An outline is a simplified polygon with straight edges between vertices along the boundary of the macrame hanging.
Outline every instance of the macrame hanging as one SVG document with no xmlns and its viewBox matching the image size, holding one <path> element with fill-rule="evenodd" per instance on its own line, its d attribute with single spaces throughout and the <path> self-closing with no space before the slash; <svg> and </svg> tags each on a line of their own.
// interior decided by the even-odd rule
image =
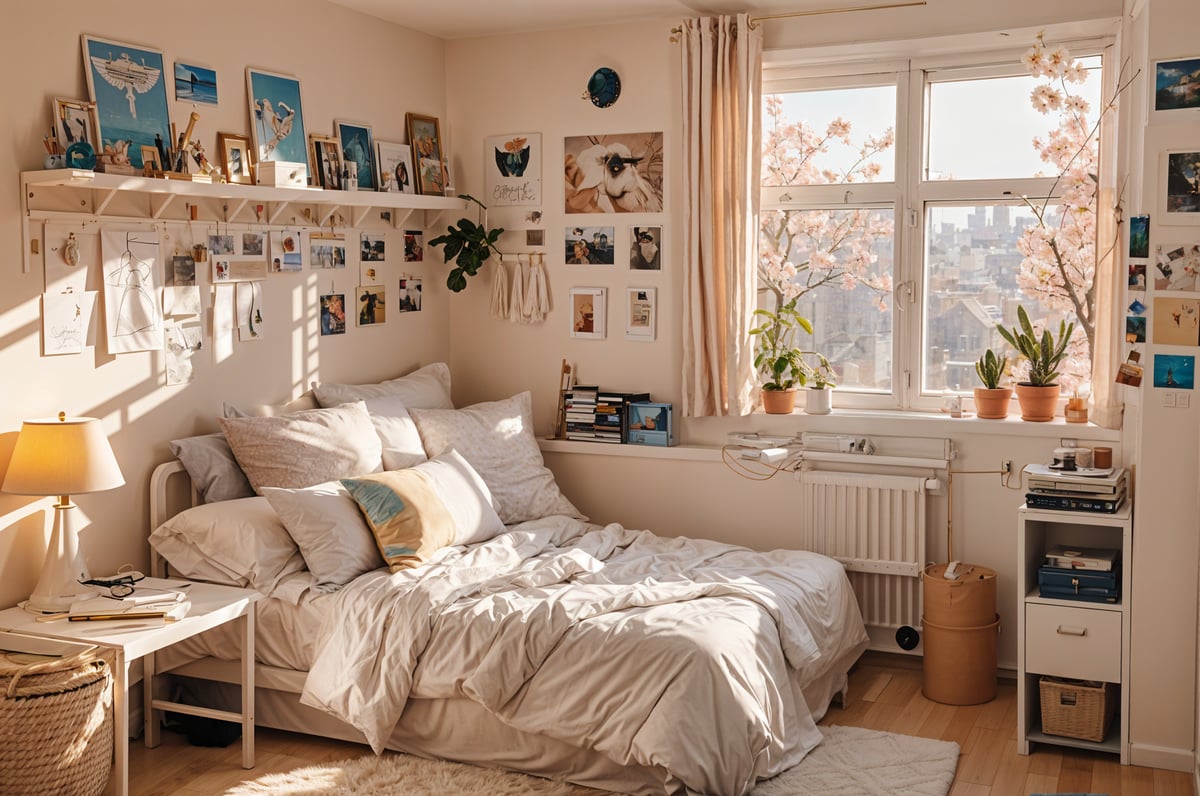
<svg viewBox="0 0 1200 796">
<path fill-rule="evenodd" d="M 522 322 L 522 315 L 524 304 L 525 270 L 526 266 L 518 256 L 518 261 L 514 270 L 512 287 L 509 306 L 509 320 L 516 323 Z"/>
<path fill-rule="evenodd" d="M 493 274 L 490 308 L 491 317 L 506 320 L 510 318 L 508 299 L 509 289 L 508 285 L 507 268 L 504 262 L 504 257 L 501 253 Z"/>
</svg>

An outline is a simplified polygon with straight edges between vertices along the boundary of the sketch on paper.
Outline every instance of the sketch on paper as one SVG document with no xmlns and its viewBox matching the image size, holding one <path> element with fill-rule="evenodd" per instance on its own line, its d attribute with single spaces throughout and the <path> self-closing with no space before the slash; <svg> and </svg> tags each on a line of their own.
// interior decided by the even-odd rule
<svg viewBox="0 0 1200 796">
<path fill-rule="evenodd" d="M 104 281 L 104 302 L 109 354 L 162 350 L 162 315 L 159 300 L 159 242 L 157 233 L 152 231 L 106 230 L 102 232 L 102 253 Z"/>
<path fill-rule="evenodd" d="M 79 292 L 49 293 L 43 294 L 43 356 L 83 353 L 86 344 L 97 293 L 93 291 Z"/>
<path fill-rule="evenodd" d="M 202 350 L 202 338 L 201 327 L 198 321 L 191 321 L 184 323 L 171 321 L 165 327 L 165 374 L 167 387 L 193 382 L 193 355 Z"/>
</svg>

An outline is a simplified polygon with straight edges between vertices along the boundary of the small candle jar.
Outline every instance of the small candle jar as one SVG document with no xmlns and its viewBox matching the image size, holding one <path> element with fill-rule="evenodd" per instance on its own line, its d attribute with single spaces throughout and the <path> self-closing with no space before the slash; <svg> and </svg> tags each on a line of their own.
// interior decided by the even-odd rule
<svg viewBox="0 0 1200 796">
<path fill-rule="evenodd" d="M 1064 415 L 1066 422 L 1073 423 L 1084 423 L 1088 422 L 1088 412 L 1086 398 L 1078 396 L 1074 396 L 1067 399 Z"/>
</svg>

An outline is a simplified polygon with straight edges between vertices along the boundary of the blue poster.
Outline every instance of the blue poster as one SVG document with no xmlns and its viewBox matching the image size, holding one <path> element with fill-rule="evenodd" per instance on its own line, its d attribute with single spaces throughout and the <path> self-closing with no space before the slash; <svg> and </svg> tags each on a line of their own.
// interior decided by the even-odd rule
<svg viewBox="0 0 1200 796">
<path fill-rule="evenodd" d="M 85 70 L 90 98 L 96 103 L 100 143 L 96 153 L 98 162 L 142 168 L 141 146 L 153 146 L 163 152 L 172 145 L 163 59 L 160 52 L 130 45 L 93 38 L 85 35 L 82 39 Z"/>
<path fill-rule="evenodd" d="M 279 161 L 299 163 L 307 163 L 307 144 L 300 95 L 300 84 L 296 78 L 248 69 L 247 74 L 252 130 L 257 155 L 256 162 Z"/>
</svg>

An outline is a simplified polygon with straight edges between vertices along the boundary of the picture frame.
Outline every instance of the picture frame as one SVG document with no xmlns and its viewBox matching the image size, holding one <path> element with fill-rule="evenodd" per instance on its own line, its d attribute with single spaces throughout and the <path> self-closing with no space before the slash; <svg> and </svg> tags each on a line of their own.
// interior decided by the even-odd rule
<svg viewBox="0 0 1200 796">
<path fill-rule="evenodd" d="M 664 211 L 664 133 L 654 132 L 568 136 L 564 138 L 564 212 L 569 214 L 626 213 L 659 213 Z"/>
<path fill-rule="evenodd" d="M 662 265 L 663 227 L 659 225 L 651 225 L 639 226 L 629 226 L 629 270 L 636 270 L 661 271 Z"/>
<path fill-rule="evenodd" d="M 308 137 L 310 150 L 311 170 L 314 185 L 327 190 L 342 190 L 342 177 L 341 150 L 340 143 L 336 137 L 310 133 Z"/>
<path fill-rule="evenodd" d="M 614 265 L 615 261 L 616 237 L 615 226 L 566 226 L 564 230 L 564 262 L 568 265 Z"/>
<path fill-rule="evenodd" d="M 571 311 L 570 320 L 570 335 L 574 338 L 581 339 L 604 340 L 606 336 L 606 310 L 607 288 L 601 287 L 574 287 L 569 290 Z"/>
<path fill-rule="evenodd" d="M 217 139 L 221 168 L 229 183 L 254 184 L 254 168 L 252 144 L 248 135 L 222 132 L 218 132 Z"/>
<path fill-rule="evenodd" d="M 170 120 L 162 51 L 155 49 L 82 34 L 81 41 L 84 68 L 90 101 L 96 106 L 96 141 L 92 142 L 99 164 L 132 167 L 140 172 L 142 165 L 141 146 L 154 146 L 161 152 L 172 146 Z"/>
<path fill-rule="evenodd" d="M 156 173 L 160 174 L 163 170 L 160 153 L 156 147 L 147 145 L 140 146 L 143 168 L 143 176 L 153 177 Z"/>
<path fill-rule="evenodd" d="M 378 184 L 380 191 L 414 195 L 416 191 L 414 176 L 411 145 L 385 141 L 376 141 L 376 156 Z"/>
<path fill-rule="evenodd" d="M 338 140 L 343 163 L 356 163 L 357 184 L 356 190 L 375 191 L 379 184 L 377 173 L 376 156 L 372 127 L 364 123 L 334 119 L 335 136 Z"/>
<path fill-rule="evenodd" d="M 1200 71 L 1200 55 L 1153 62 L 1154 90 L 1152 107 L 1154 111 L 1200 110 L 1200 82 L 1189 79 Z"/>
<path fill-rule="evenodd" d="M 214 105 L 218 104 L 217 74 L 215 70 L 209 67 L 175 60 L 173 74 L 173 78 L 175 97 L 176 101 Z"/>
<path fill-rule="evenodd" d="M 83 100 L 54 97 L 52 101 L 52 128 L 63 149 L 75 142 L 83 141 L 92 146 L 94 151 L 100 151 L 96 107 L 95 103 Z"/>
<path fill-rule="evenodd" d="M 625 338 L 629 340 L 652 342 L 656 339 L 657 294 L 656 287 L 627 287 L 626 291 L 625 314 Z"/>
<path fill-rule="evenodd" d="M 270 72 L 252 67 L 246 67 L 247 91 L 251 124 L 251 136 L 254 146 L 254 160 L 256 164 L 271 161 L 307 163 L 307 142 L 301 97 L 300 81 L 294 76 Z"/>
<path fill-rule="evenodd" d="M 1200 225 L 1200 151 L 1167 151 L 1161 153 L 1160 176 L 1160 212 L 1158 216 L 1159 223 L 1170 225 Z"/>
<path fill-rule="evenodd" d="M 418 194 L 444 196 L 446 191 L 447 177 L 444 162 L 445 155 L 440 130 L 439 120 L 435 117 L 408 112 L 406 116 L 406 127 L 414 161 L 415 179 Z"/>
</svg>

